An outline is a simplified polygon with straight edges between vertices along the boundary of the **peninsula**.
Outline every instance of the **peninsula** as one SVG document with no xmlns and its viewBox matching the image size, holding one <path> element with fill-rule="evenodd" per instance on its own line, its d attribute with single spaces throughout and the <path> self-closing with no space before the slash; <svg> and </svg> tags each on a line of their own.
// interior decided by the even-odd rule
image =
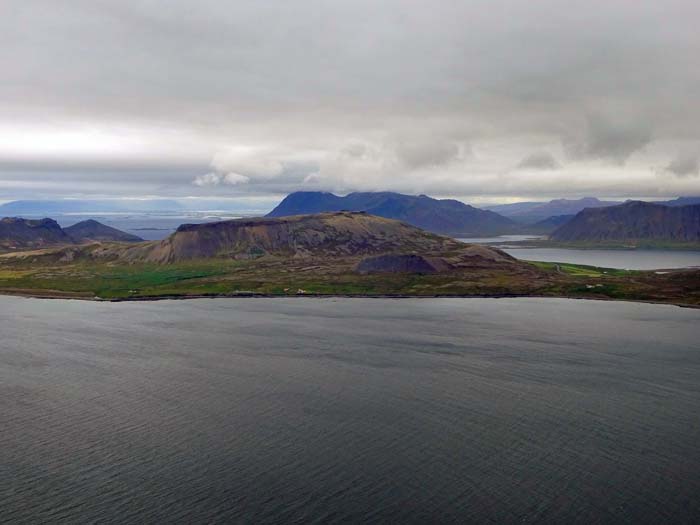
<svg viewBox="0 0 700 525">
<path fill-rule="evenodd" d="M 700 306 L 700 270 L 677 270 L 666 272 L 627 271 L 566 264 L 524 262 L 492 247 L 462 243 L 395 220 L 357 212 L 335 212 L 277 218 L 253 218 L 183 226 L 163 241 L 133 243 L 101 241 L 8 252 L 0 255 L 0 293 L 42 297 L 66 297 L 101 300 L 145 300 L 175 298 L 260 295 L 265 296 L 374 296 L 397 297 L 540 296 L 648 301 L 693 306 Z"/>
</svg>

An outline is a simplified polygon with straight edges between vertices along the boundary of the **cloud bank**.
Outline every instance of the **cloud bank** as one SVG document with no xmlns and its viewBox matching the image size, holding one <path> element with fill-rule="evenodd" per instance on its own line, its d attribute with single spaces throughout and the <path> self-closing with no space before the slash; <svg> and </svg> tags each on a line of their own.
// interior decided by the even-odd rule
<svg viewBox="0 0 700 525">
<path fill-rule="evenodd" d="M 623 2 L 596 0 L 575 6 L 560 1 L 482 0 L 471 2 L 397 0 L 229 2 L 172 0 L 167 3 L 94 0 L 64 2 L 6 0 L 0 24 L 5 43 L 0 48 L 0 200 L 32 196 L 141 195 L 261 198 L 305 188 L 335 191 L 390 190 L 458 197 L 475 202 L 594 194 L 603 197 L 665 197 L 700 194 L 697 155 L 677 153 L 700 141 L 700 70 L 696 65 L 700 50 L 696 24 L 700 16 L 700 3 L 689 0 Z"/>
</svg>

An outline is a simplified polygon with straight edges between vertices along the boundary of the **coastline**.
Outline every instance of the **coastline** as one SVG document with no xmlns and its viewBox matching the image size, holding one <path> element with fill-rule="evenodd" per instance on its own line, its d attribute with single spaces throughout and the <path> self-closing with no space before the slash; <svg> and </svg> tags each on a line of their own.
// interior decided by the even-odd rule
<svg viewBox="0 0 700 525">
<path fill-rule="evenodd" d="M 335 298 L 350 299 L 392 299 L 396 300 L 407 299 L 495 299 L 518 298 L 568 299 L 573 300 L 619 302 L 662 305 L 693 309 L 700 309 L 700 304 L 695 304 L 646 300 L 620 299 L 603 296 L 577 296 L 530 294 L 455 294 L 451 295 L 429 294 L 416 295 L 406 294 L 330 294 L 310 293 L 285 295 L 250 292 L 244 292 L 224 294 L 171 295 L 111 298 L 102 298 L 85 294 L 55 291 L 48 291 L 44 293 L 16 290 L 0 290 L 0 296 L 53 300 L 71 300 L 106 303 L 177 301 L 200 299 L 287 299 L 291 298 L 302 299 L 331 299 Z"/>
</svg>

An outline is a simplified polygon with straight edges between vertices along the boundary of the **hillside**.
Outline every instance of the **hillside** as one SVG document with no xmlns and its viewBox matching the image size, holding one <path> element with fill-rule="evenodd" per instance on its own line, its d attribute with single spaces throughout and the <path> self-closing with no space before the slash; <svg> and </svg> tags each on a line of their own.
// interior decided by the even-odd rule
<svg viewBox="0 0 700 525">
<path fill-rule="evenodd" d="M 432 234 L 398 221 L 369 215 L 363 212 L 335 212 L 277 218 L 262 218 L 240 219 L 211 223 L 183 225 L 173 234 L 165 240 L 134 247 L 123 256 L 128 259 L 164 263 L 169 263 L 186 260 L 219 257 L 242 259 L 250 259 L 265 255 L 281 255 L 287 257 L 343 257 L 398 252 L 442 253 L 460 249 L 463 245 L 451 239 Z"/>
<path fill-rule="evenodd" d="M 558 215 L 549 217 L 528 226 L 527 231 L 532 233 L 549 234 L 569 221 L 576 215 Z"/>
<path fill-rule="evenodd" d="M 436 233 L 455 236 L 483 236 L 512 233 L 518 228 L 514 222 L 493 212 L 476 208 L 455 200 L 439 200 L 424 195 L 412 196 L 389 192 L 376 192 L 354 193 L 341 197 L 330 193 L 318 192 L 296 192 L 287 196 L 267 217 L 280 217 L 323 212 L 344 211 L 363 211 L 376 216 L 400 220 L 422 229 Z"/>
<path fill-rule="evenodd" d="M 120 242 L 141 242 L 144 240 L 139 237 L 105 225 L 97 221 L 91 219 L 80 222 L 68 227 L 64 228 L 64 232 L 68 234 L 72 240 L 79 243 L 90 241 L 98 241 L 107 242 L 111 241 Z"/>
<path fill-rule="evenodd" d="M 666 206 L 658 204 L 638 201 L 631 201 L 614 207 L 585 209 L 552 233 L 550 239 L 557 241 L 623 241 L 650 240 L 684 242 L 700 242 L 700 205 L 684 206 Z"/>
<path fill-rule="evenodd" d="M 0 248 L 5 249 L 39 248 L 49 246 L 71 243 L 72 241 L 68 234 L 63 230 L 57 222 L 51 219 L 30 220 L 19 218 L 6 217 L 0 220 Z"/>
<path fill-rule="evenodd" d="M 56 246 L 69 245 L 91 241 L 112 242 L 138 242 L 143 240 L 140 238 L 102 224 L 93 220 L 83 221 L 65 229 L 60 226 L 55 220 L 47 218 L 35 220 L 8 217 L 0 220 L 0 249 L 4 251 L 11 250 L 18 250 L 39 249 Z"/>
</svg>

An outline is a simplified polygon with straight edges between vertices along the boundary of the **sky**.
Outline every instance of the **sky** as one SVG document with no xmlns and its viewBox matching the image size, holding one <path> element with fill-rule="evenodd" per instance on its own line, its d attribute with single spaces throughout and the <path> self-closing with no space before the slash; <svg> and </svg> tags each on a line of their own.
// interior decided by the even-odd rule
<svg viewBox="0 0 700 525">
<path fill-rule="evenodd" d="M 347 192 L 387 190 L 456 198 L 476 204 L 584 196 L 660 199 L 700 194 L 700 1 L 590 0 L 583 2 L 524 0 L 380 0 L 256 1 L 168 0 L 2 0 L 0 22 L 0 201 L 31 198 L 196 197 L 264 204 L 294 190 Z"/>
</svg>

